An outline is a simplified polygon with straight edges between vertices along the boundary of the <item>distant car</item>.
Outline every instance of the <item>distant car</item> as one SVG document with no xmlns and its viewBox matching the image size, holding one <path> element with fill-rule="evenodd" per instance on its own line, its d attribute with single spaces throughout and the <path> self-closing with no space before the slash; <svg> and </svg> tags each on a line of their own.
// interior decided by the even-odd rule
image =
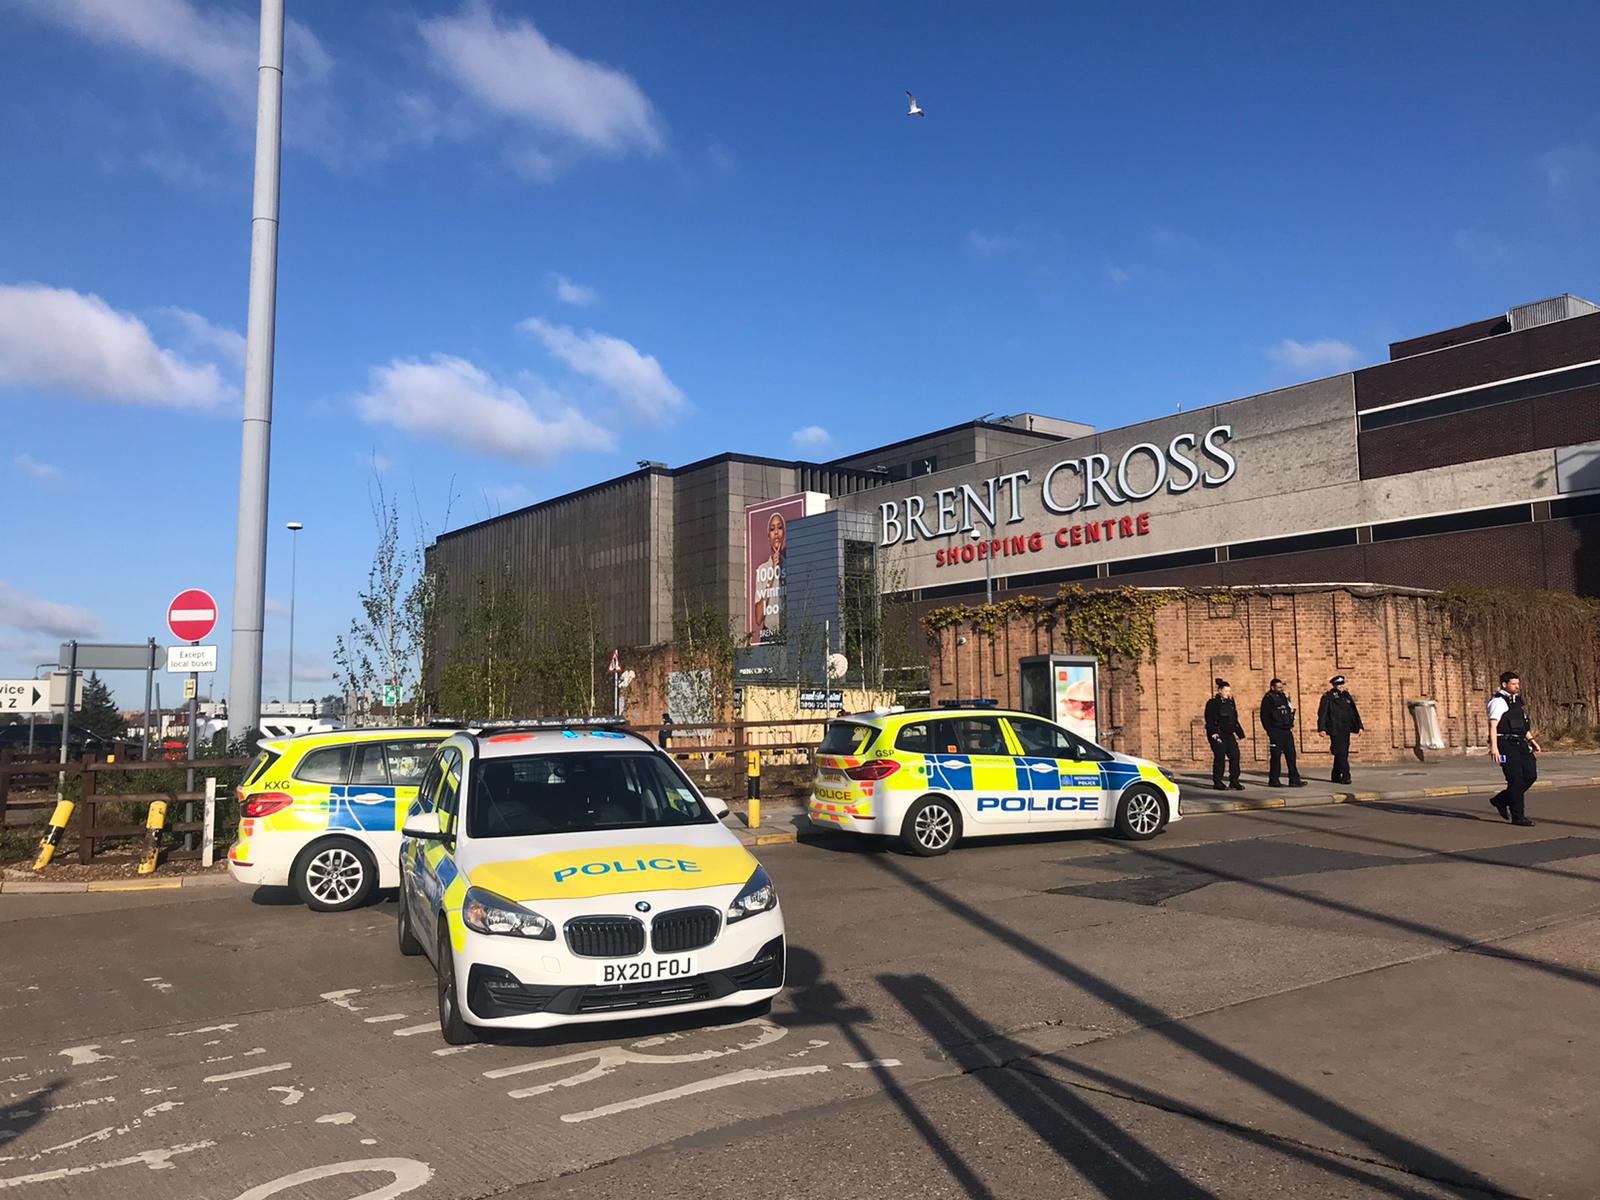
<svg viewBox="0 0 1600 1200">
<path fill-rule="evenodd" d="M 68 733 L 69 754 L 100 753 L 109 751 L 110 745 L 106 740 L 86 730 L 71 728 Z M 36 752 L 44 750 L 59 752 L 61 745 L 61 729 L 59 723 L 36 723 L 33 728 L 32 743 Z M 26 750 L 29 744 L 29 726 L 24 722 L 0 727 L 0 749 Z"/>
<path fill-rule="evenodd" d="M 1111 827 L 1130 840 L 1150 839 L 1181 817 L 1178 785 L 1154 763 L 1104 749 L 1051 722 L 1027 713 L 975 706 L 932 709 L 882 709 L 830 721 L 816 756 L 817 769 L 807 815 L 816 824 L 864 834 L 898 836 L 912 853 L 924 856 L 944 854 L 965 838 Z"/>
<path fill-rule="evenodd" d="M 236 792 L 241 808 L 238 839 L 228 852 L 231 877 L 244 884 L 293 887 L 307 906 L 318 912 L 342 911 L 366 903 L 375 889 L 397 887 L 401 827 L 409 813 L 428 763 L 450 730 L 434 728 L 344 730 L 263 741 Z"/>
<path fill-rule="evenodd" d="M 525 1029 L 765 1004 L 783 987 L 785 972 L 785 930 L 776 892 L 764 868 L 723 824 L 727 804 L 704 797 L 671 757 L 641 735 L 574 724 L 460 732 L 444 744 L 428 771 L 415 812 L 404 826 L 398 934 L 401 954 L 428 954 L 437 970 L 439 1018 L 443 1038 L 454 1045 L 474 1041 L 480 1027 Z"/>
</svg>

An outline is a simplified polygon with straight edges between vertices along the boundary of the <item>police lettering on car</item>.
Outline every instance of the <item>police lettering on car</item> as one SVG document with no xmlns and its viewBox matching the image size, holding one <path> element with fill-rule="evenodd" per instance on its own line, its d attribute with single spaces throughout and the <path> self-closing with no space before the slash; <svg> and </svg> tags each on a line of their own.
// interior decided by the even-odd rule
<svg viewBox="0 0 1600 1200">
<path fill-rule="evenodd" d="M 1154 764 L 1100 747 L 1043 718 L 988 706 L 960 704 L 938 709 L 891 708 L 844 716 L 828 724 L 820 750 L 807 816 L 817 825 L 861 834 L 897 837 L 915 854 L 943 854 L 962 839 L 1009 834 L 1114 827 L 1127 838 L 1150 838 L 1181 815 L 1177 785 Z"/>
</svg>

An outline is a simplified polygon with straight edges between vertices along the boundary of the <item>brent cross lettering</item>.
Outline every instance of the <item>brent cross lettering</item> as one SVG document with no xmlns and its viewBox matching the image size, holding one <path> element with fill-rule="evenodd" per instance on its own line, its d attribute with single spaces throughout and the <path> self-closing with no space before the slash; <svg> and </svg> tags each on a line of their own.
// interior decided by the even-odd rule
<svg viewBox="0 0 1600 1200">
<path fill-rule="evenodd" d="M 1145 501 L 1162 491 L 1180 495 L 1199 485 L 1218 488 L 1234 477 L 1238 463 L 1225 444 L 1234 438 L 1231 425 L 1218 425 L 1199 436 L 1185 432 L 1174 437 L 1164 446 L 1142 441 L 1128 448 L 1114 465 L 1108 454 L 1093 452 L 1081 458 L 1058 460 L 1040 480 L 1038 498 L 1046 512 L 1060 516 L 1095 509 L 1102 504 L 1121 505 Z M 1024 521 L 1024 485 L 1033 482 L 1032 472 L 1025 470 L 992 477 L 976 487 L 968 483 L 936 490 L 930 500 L 922 494 L 880 504 L 880 545 L 888 546 L 945 537 L 987 526 L 990 530 Z M 930 517 L 937 517 L 937 526 L 929 527 Z"/>
</svg>

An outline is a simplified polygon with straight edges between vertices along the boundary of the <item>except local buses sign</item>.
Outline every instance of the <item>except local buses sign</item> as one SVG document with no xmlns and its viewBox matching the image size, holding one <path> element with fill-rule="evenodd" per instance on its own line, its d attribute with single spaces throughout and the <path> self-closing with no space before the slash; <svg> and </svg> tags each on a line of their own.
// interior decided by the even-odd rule
<svg viewBox="0 0 1600 1200">
<path fill-rule="evenodd" d="M 1064 516 L 1094 510 L 1103 504 L 1117 506 L 1140 503 L 1164 491 L 1179 495 L 1197 486 L 1219 487 L 1234 477 L 1238 463 L 1225 446 L 1234 436 L 1231 425 L 1218 425 L 1201 436 L 1186 433 L 1175 436 L 1164 446 L 1146 441 L 1130 446 L 1116 462 L 1101 452 L 1055 462 L 1035 484 L 1032 472 L 1025 470 L 994 476 L 976 487 L 968 483 L 936 490 L 930 498 L 921 494 L 880 504 L 880 545 L 889 546 L 948 537 L 986 527 L 991 529 L 1028 520 L 1035 502 L 1051 515 Z M 1133 533 L 1123 532 L 1126 520 L 1088 522 L 1077 536 L 1083 538 L 1088 525 L 1098 525 L 1107 538 L 1148 533 L 1148 517 L 1135 520 Z M 1079 544 L 1068 531 L 1066 544 Z"/>
</svg>

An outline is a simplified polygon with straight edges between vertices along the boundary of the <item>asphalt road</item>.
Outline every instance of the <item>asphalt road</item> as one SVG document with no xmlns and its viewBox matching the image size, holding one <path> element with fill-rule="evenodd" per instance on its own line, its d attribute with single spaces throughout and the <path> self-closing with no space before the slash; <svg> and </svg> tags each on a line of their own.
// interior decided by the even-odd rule
<svg viewBox="0 0 1600 1200">
<path fill-rule="evenodd" d="M 276 895 L 229 888 L 144 895 L 0 896 L 0 1192 L 24 1197 L 182 1197 L 321 1200 L 457 1197 L 893 1196 L 1112 1197 L 1594 1196 L 1600 1193 L 1600 1021 L 1600 792 L 1537 793 L 1531 830 L 1503 825 L 1480 799 L 1207 815 L 1142 846 L 1084 835 L 976 845 L 927 861 L 835 841 L 768 848 L 762 855 L 780 890 L 791 937 L 790 986 L 767 1017 L 617 1024 L 456 1050 L 437 1039 L 430 967 L 395 951 L 394 904 L 318 917 Z"/>
</svg>

